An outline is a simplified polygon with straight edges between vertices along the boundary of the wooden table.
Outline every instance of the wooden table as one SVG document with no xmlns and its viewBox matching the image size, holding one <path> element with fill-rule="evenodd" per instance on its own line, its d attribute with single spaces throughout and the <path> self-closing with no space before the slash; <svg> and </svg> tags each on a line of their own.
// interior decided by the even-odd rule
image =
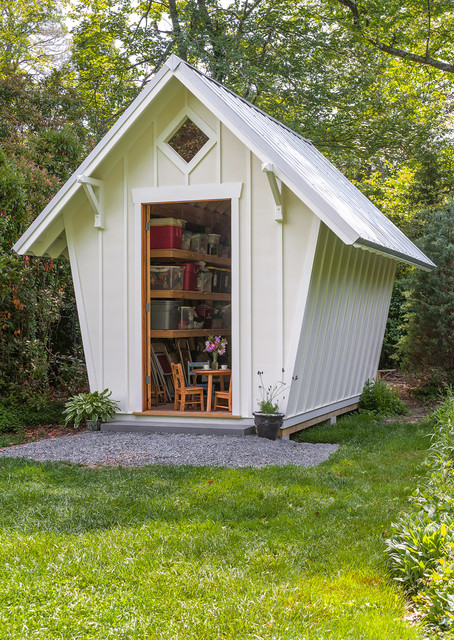
<svg viewBox="0 0 454 640">
<path fill-rule="evenodd" d="M 199 368 L 193 370 L 194 376 L 194 386 L 196 386 L 196 380 L 198 376 L 208 376 L 208 383 L 206 403 L 206 411 L 211 411 L 212 396 L 213 376 L 219 376 L 220 382 L 220 387 L 223 392 L 224 388 L 224 380 L 226 376 L 230 376 L 232 372 L 231 369 L 220 369 L 216 370 L 210 369 Z"/>
</svg>

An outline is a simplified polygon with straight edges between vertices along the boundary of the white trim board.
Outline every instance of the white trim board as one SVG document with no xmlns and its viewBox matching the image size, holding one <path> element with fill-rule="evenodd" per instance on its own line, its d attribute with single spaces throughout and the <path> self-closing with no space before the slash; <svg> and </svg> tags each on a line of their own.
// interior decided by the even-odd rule
<svg viewBox="0 0 454 640">
<path fill-rule="evenodd" d="M 239 243 L 239 203 L 243 187 L 242 181 L 233 183 L 192 185 L 172 187 L 148 187 L 131 189 L 132 198 L 134 203 L 136 236 L 135 241 L 135 264 L 134 269 L 137 276 L 135 280 L 136 284 L 134 309 L 136 318 L 134 326 L 142 328 L 141 311 L 141 289 L 137 285 L 140 280 L 142 254 L 141 245 L 141 209 L 143 204 L 155 204 L 171 202 L 196 202 L 212 200 L 230 200 L 231 204 L 232 288 L 231 300 L 232 306 L 231 348 L 232 360 L 232 369 L 238 374 L 233 376 L 232 401 L 232 411 L 234 415 L 239 415 L 241 408 L 241 389 L 240 378 L 241 374 L 240 345 L 241 336 L 240 325 L 240 266 Z M 135 412 L 143 404 L 141 379 L 142 373 L 142 331 L 136 333 L 134 350 L 135 360 L 132 367 L 135 373 L 136 379 L 141 384 L 136 384 L 134 395 L 129 405 L 135 407 Z"/>
<path fill-rule="evenodd" d="M 243 186 L 242 181 L 237 183 L 209 184 L 203 184 L 182 186 L 134 188 L 131 191 L 134 204 L 158 203 L 171 202 L 183 202 L 240 198 Z"/>
</svg>

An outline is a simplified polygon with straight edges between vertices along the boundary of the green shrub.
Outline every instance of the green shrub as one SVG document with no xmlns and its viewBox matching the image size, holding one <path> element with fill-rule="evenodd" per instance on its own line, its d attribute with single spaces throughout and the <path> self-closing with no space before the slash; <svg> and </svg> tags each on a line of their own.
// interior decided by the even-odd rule
<svg viewBox="0 0 454 640">
<path fill-rule="evenodd" d="M 17 432 L 26 427 L 46 425 L 50 425 L 63 424 L 64 419 L 63 412 L 64 405 L 61 401 L 56 400 L 48 401 L 43 407 L 36 407 L 25 404 L 18 404 L 4 401 L 0 403 L 0 433 L 12 433 Z"/>
<path fill-rule="evenodd" d="M 64 422 L 64 417 L 63 413 L 64 407 L 64 403 L 60 400 L 48 401 L 41 406 L 35 406 L 25 405 L 21 412 L 22 417 L 27 426 L 37 426 L 63 424 Z"/>
<path fill-rule="evenodd" d="M 405 330 L 399 344 L 400 357 L 404 365 L 410 369 L 431 377 L 434 381 L 454 384 L 454 344 L 452 337 L 454 330 L 454 307 L 453 302 L 454 280 L 454 201 L 444 208 L 436 211 L 430 210 L 420 212 L 415 218 L 415 224 L 420 226 L 422 236 L 418 241 L 418 245 L 434 262 L 438 267 L 432 271 L 424 271 L 416 268 L 410 272 L 404 284 L 407 300 L 405 306 Z"/>
<path fill-rule="evenodd" d="M 416 490 L 411 498 L 411 510 L 392 525 L 392 537 L 386 542 L 392 576 L 401 583 L 412 598 L 413 605 L 421 616 L 423 621 L 439 633 L 454 631 L 454 393 L 449 389 L 445 400 L 432 414 L 428 420 L 433 426 L 432 441 L 426 463 L 429 470 L 429 479 Z"/>
<path fill-rule="evenodd" d="M 434 402 L 440 399 L 441 391 L 443 387 L 433 381 L 431 381 L 416 388 L 411 391 L 411 395 L 418 400 L 422 402 L 427 402 L 429 403 Z"/>
<path fill-rule="evenodd" d="M 369 412 L 382 416 L 393 415 L 404 415 L 407 411 L 406 406 L 400 399 L 396 388 L 388 384 L 381 378 L 376 380 L 366 380 L 360 400 L 360 409 Z"/>
<path fill-rule="evenodd" d="M 0 403 L 0 433 L 11 433 L 18 432 L 26 426 L 22 418 L 20 410 L 16 407 L 4 403 Z"/>
</svg>

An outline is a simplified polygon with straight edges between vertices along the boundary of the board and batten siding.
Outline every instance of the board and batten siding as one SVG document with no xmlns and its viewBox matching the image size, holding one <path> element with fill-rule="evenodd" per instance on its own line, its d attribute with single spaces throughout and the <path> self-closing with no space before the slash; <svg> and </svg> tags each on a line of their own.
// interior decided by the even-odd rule
<svg viewBox="0 0 454 640">
<path fill-rule="evenodd" d="M 294 373 L 299 378 L 292 383 L 286 411 L 287 420 L 293 416 L 300 419 L 321 407 L 334 408 L 356 402 L 367 379 L 375 377 L 377 370 L 393 284 L 396 262 L 381 255 L 346 245 L 339 240 L 323 223 L 320 230 L 300 338 L 296 354 Z M 292 423 L 296 424 L 297 419 L 293 418 Z"/>
</svg>

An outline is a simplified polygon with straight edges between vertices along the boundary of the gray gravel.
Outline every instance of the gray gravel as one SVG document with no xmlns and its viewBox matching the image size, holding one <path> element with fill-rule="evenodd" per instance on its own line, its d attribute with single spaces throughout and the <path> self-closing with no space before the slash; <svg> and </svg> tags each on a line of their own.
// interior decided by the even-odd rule
<svg viewBox="0 0 454 640">
<path fill-rule="evenodd" d="M 307 467 L 314 466 L 326 460 L 339 446 L 332 444 L 320 444 L 298 443 L 288 440 L 271 441 L 253 435 L 240 437 L 228 436 L 174 434 L 150 434 L 85 432 L 73 436 L 57 437 L 0 449 L 0 457 L 28 458 L 38 461 L 65 461 L 87 465 L 138 466 L 151 464 L 172 465 L 214 466 L 235 468 L 242 467 L 262 467 L 270 465 L 295 465 Z"/>
</svg>

